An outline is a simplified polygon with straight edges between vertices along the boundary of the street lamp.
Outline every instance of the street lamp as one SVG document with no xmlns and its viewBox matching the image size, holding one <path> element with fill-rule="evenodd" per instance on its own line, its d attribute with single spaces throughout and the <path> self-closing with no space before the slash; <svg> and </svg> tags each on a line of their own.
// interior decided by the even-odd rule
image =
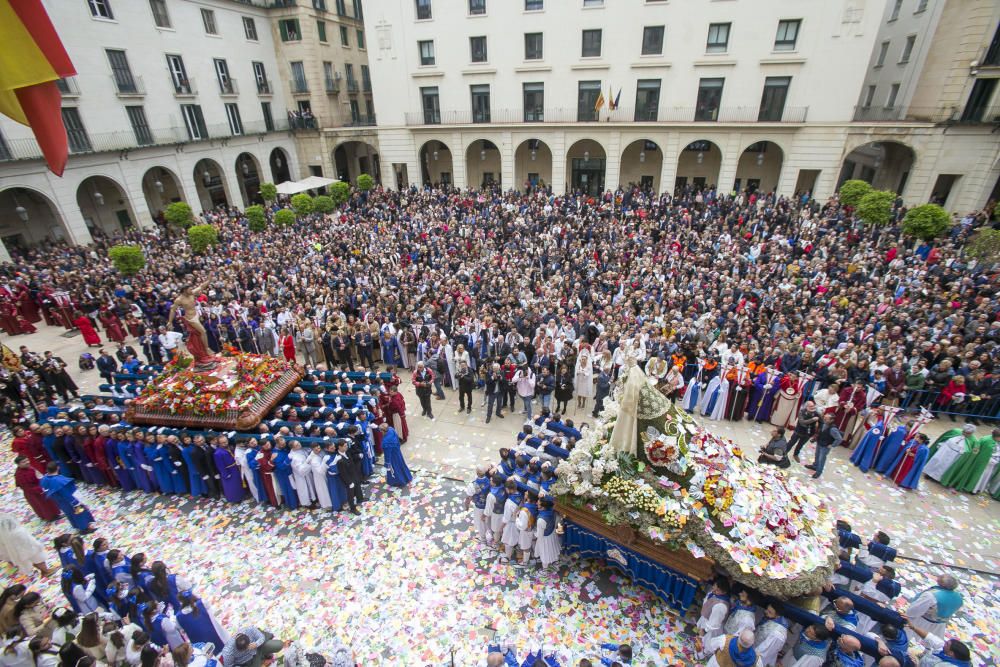
<svg viewBox="0 0 1000 667">
<path fill-rule="evenodd" d="M 95 189 L 93 196 L 95 203 L 99 206 L 104 206 L 104 197 L 100 192 Z"/>
<path fill-rule="evenodd" d="M 704 153 L 700 150 L 697 155 L 697 163 L 699 164 L 703 163 L 704 157 Z"/>
<path fill-rule="evenodd" d="M 639 161 L 640 163 L 644 163 L 646 159 L 646 154 L 644 150 L 641 150 L 639 154 Z"/>
<path fill-rule="evenodd" d="M 765 153 L 761 152 L 757 154 L 756 161 L 758 166 L 762 165 L 764 161 L 764 154 Z"/>
</svg>

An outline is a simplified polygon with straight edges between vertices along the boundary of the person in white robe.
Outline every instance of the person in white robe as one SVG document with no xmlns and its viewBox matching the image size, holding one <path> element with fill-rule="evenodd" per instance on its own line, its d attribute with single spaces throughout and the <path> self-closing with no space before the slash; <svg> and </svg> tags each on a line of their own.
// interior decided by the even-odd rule
<svg viewBox="0 0 1000 667">
<path fill-rule="evenodd" d="M 13 563 L 23 576 L 28 576 L 33 569 L 37 569 L 45 578 L 49 576 L 56 570 L 48 568 L 46 564 L 46 552 L 42 544 L 11 514 L 0 514 L 0 560 L 5 560 Z"/>
<path fill-rule="evenodd" d="M 308 467 L 312 475 L 313 485 L 320 506 L 325 509 L 332 509 L 332 503 L 326 481 L 328 469 L 325 461 L 326 457 L 319 443 L 313 445 L 312 449 L 306 459 L 305 463 Z"/>
<path fill-rule="evenodd" d="M 969 450 L 971 440 L 976 428 L 974 424 L 967 424 L 962 427 L 961 434 L 949 438 L 940 443 L 936 452 L 928 461 L 923 472 L 927 476 L 935 480 L 939 481 L 957 460 Z"/>
<path fill-rule="evenodd" d="M 234 456 L 240 468 L 242 477 L 251 494 L 256 502 L 260 502 L 260 491 L 257 487 L 252 470 L 249 465 L 247 459 L 249 451 L 244 442 L 238 442 L 234 449 Z"/>
<path fill-rule="evenodd" d="M 523 506 L 518 509 L 515 520 L 518 533 L 518 545 L 521 555 L 520 561 L 522 565 L 527 565 L 532 554 L 536 530 L 536 516 L 531 512 L 527 506 Z M 537 511 L 537 492 L 530 490 L 525 492 L 524 499 L 525 505 L 534 503 Z"/>
<path fill-rule="evenodd" d="M 756 626 L 756 616 L 757 608 L 751 601 L 749 593 L 745 588 L 739 591 L 738 597 L 734 602 L 730 613 L 723 626 L 726 634 L 733 635 L 737 635 L 746 630 L 754 630 Z"/>
<path fill-rule="evenodd" d="M 449 374 L 452 384 L 452 389 L 457 390 L 458 388 L 457 371 L 457 364 L 454 349 L 450 341 L 447 341 L 444 346 L 445 359 L 449 370 Z"/>
<path fill-rule="evenodd" d="M 962 596 L 956 589 L 958 584 L 957 580 L 951 575 L 940 575 L 937 579 L 937 585 L 926 590 L 913 599 L 907 609 L 906 614 L 910 627 L 942 638 L 946 628 L 951 619 L 963 604 Z"/>
<path fill-rule="evenodd" d="M 723 634 L 723 624 L 729 610 L 730 603 L 728 582 L 720 579 L 714 585 L 711 591 L 704 600 L 701 613 L 696 625 L 701 634 L 701 640 L 705 646 L 711 640 Z"/>
<path fill-rule="evenodd" d="M 713 420 L 721 420 L 725 418 L 725 413 L 730 385 L 729 379 L 725 379 L 731 367 L 727 366 L 722 369 L 720 374 L 721 382 L 718 395 L 708 417 Z M 708 399 L 711 401 L 711 397 Z"/>
<path fill-rule="evenodd" d="M 887 606 L 889 601 L 889 597 L 877 588 L 878 582 L 887 577 L 891 579 L 894 574 L 894 569 L 890 566 L 883 566 L 880 571 L 873 574 L 872 578 L 861 587 L 858 593 L 863 597 L 876 603 L 882 606 Z M 875 628 L 877 621 L 861 611 L 856 611 L 858 619 L 857 627 L 857 631 L 862 634 L 866 634 Z"/>
<path fill-rule="evenodd" d="M 543 569 L 547 569 L 559 560 L 561 551 L 561 535 L 557 517 L 554 511 L 554 503 L 551 497 L 541 497 L 539 502 L 540 510 L 536 523 L 535 542 L 535 554 L 540 560 Z"/>
<path fill-rule="evenodd" d="M 727 654 L 722 664 L 718 659 L 717 654 L 728 652 L 730 641 L 735 637 L 737 641 L 737 647 L 741 652 L 748 651 L 756 653 L 754 646 L 756 641 L 754 631 L 746 630 L 738 635 L 721 635 L 705 643 L 704 654 L 711 656 L 706 663 L 706 667 L 719 667 L 723 664 L 729 665 L 734 664 Z M 762 667 L 760 656 L 755 654 L 755 667 Z"/>
<path fill-rule="evenodd" d="M 832 619 L 827 618 L 824 625 L 818 623 L 809 626 L 802 630 L 794 644 L 791 651 L 786 651 L 784 662 L 785 667 L 821 667 L 826 661 L 829 650 L 831 634 L 835 626 Z"/>
<path fill-rule="evenodd" d="M 474 502 L 478 494 L 482 493 L 484 483 L 486 490 L 482 503 L 489 504 L 489 471 L 487 465 L 479 464 L 476 468 L 476 478 L 469 482 L 465 490 L 466 497 L 465 502 L 466 509 L 472 507 L 472 526 L 478 536 L 479 541 L 485 544 L 488 542 L 489 527 L 485 510 L 485 505 L 482 509 Z"/>
<path fill-rule="evenodd" d="M 955 665 L 971 665 L 971 653 L 968 645 L 954 638 L 946 639 L 944 637 L 935 635 L 920 629 L 911 627 L 915 635 L 919 638 L 920 642 L 926 649 L 919 662 L 919 667 L 951 667 Z"/>
<path fill-rule="evenodd" d="M 504 552 L 501 562 L 508 562 L 512 556 L 514 547 L 519 544 L 519 532 L 515 522 L 521 494 L 518 492 L 516 480 L 508 479 L 505 485 L 507 493 L 507 499 L 504 507 L 500 540 L 503 546 Z"/>
<path fill-rule="evenodd" d="M 789 624 L 788 620 L 778 614 L 777 610 L 773 605 L 769 605 L 765 608 L 763 621 L 755 630 L 755 649 L 763 667 L 776 667 L 778 656 L 787 641 Z"/>
<path fill-rule="evenodd" d="M 992 478 L 1000 466 L 1000 436 L 995 428 L 991 436 L 994 438 L 994 448 L 990 458 L 980 478 L 973 489 L 973 493 L 977 494 L 989 488 Z"/>
<path fill-rule="evenodd" d="M 574 388 L 577 396 L 577 408 L 580 409 L 586 407 L 586 402 L 588 398 L 593 398 L 596 394 L 594 379 L 593 358 L 589 347 L 582 347 L 577 358 L 575 368 Z"/>
<path fill-rule="evenodd" d="M 712 397 L 716 392 L 721 391 L 722 378 L 721 374 L 716 374 L 709 382 L 699 398 L 696 408 L 698 413 L 704 416 L 708 416 L 708 407 Z"/>
<path fill-rule="evenodd" d="M 299 500 L 300 505 L 307 506 L 317 503 L 317 495 L 311 463 L 306 462 L 309 454 L 296 439 L 290 442 L 289 458 L 292 466 L 292 475 L 291 480 Z"/>
</svg>

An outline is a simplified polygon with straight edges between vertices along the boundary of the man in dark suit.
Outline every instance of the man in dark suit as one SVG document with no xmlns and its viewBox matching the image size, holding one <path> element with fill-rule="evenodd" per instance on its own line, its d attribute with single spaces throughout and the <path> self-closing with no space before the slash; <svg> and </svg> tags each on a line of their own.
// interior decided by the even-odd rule
<svg viewBox="0 0 1000 667">
<path fill-rule="evenodd" d="M 101 376 L 109 384 L 114 384 L 113 379 L 113 374 L 118 370 L 118 363 L 113 357 L 108 354 L 104 348 L 99 350 L 99 356 L 95 363 Z"/>
<path fill-rule="evenodd" d="M 364 502 L 362 490 L 362 479 L 360 463 L 361 452 L 352 451 L 347 439 L 338 441 L 337 448 L 337 467 L 341 480 L 346 488 L 347 497 L 351 512 L 356 515 L 361 514 L 357 506 Z"/>
</svg>

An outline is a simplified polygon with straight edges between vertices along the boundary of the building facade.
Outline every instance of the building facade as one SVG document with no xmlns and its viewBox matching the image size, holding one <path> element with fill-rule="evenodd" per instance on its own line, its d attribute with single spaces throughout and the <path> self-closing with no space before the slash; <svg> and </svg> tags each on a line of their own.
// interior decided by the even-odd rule
<svg viewBox="0 0 1000 667">
<path fill-rule="evenodd" d="M 986 116 L 946 125 L 938 117 L 865 116 L 858 99 L 872 77 L 872 57 L 889 30 L 904 36 L 947 25 L 966 49 L 987 51 L 999 20 L 997 3 L 986 0 L 807 0 L 699 0 L 696 4 L 659 0 L 384 0 L 367 7 L 366 19 L 384 182 L 394 185 L 448 182 L 463 188 L 496 181 L 506 188 L 545 183 L 558 192 L 574 189 L 592 191 L 640 182 L 664 191 L 687 185 L 717 186 L 724 191 L 749 187 L 787 194 L 809 191 L 818 197 L 830 196 L 845 177 L 855 174 L 883 187 L 900 190 L 907 201 L 930 200 L 942 173 L 961 175 L 943 200 L 952 211 L 984 205 L 998 177 L 996 155 L 1000 140 Z M 894 52 L 897 61 L 921 73 L 947 66 L 945 52 L 956 45 L 913 39 L 907 59 Z M 929 84 L 898 87 L 894 104 L 941 106 L 920 97 L 931 89 Z M 955 97 L 964 104 L 974 84 L 954 83 Z M 891 18 L 894 5 L 901 4 L 898 18 Z"/>
</svg>

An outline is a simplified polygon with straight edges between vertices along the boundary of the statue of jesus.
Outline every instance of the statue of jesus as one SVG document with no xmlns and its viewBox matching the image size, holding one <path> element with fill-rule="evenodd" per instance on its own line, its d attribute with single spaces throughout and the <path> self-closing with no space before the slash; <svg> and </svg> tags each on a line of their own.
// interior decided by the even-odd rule
<svg viewBox="0 0 1000 667">
<path fill-rule="evenodd" d="M 175 298 L 168 315 L 167 326 L 169 328 L 179 308 L 183 310 L 183 318 L 189 330 L 189 336 L 186 344 L 187 348 L 194 358 L 196 366 L 200 369 L 214 367 L 208 345 L 207 333 L 198 318 L 196 296 L 207 288 L 211 281 L 207 280 L 196 286 L 187 283 Z"/>
</svg>

